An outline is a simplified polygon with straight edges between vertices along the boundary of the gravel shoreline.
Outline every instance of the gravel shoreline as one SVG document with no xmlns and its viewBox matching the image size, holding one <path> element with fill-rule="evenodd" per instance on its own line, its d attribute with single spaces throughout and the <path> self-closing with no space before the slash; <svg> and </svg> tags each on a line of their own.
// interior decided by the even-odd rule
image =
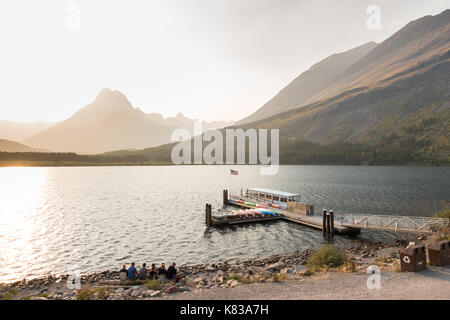
<svg viewBox="0 0 450 320">
<path fill-rule="evenodd" d="M 306 262 L 314 250 L 305 250 L 283 255 L 274 255 L 266 258 L 233 262 L 226 262 L 207 264 L 190 265 L 178 267 L 178 272 L 182 278 L 180 282 L 167 281 L 162 284 L 158 282 L 147 283 L 141 282 L 121 282 L 117 271 L 108 270 L 99 272 L 80 275 L 81 289 L 69 289 L 67 284 L 69 275 L 49 276 L 6 284 L 0 284 L 0 299 L 50 300 L 66 300 L 89 299 L 124 300 L 170 298 L 193 298 L 197 294 L 203 297 L 208 297 L 208 291 L 212 294 L 215 290 L 239 287 L 251 287 L 255 285 L 267 285 L 272 282 L 289 282 L 308 278 L 313 280 L 317 275 L 310 277 L 314 273 L 306 267 Z M 330 269 L 332 273 L 346 273 L 350 276 L 365 273 L 367 267 L 371 264 L 377 264 L 386 270 L 394 271 L 400 248 L 404 248 L 408 243 L 399 239 L 395 244 L 365 241 L 354 245 L 348 248 L 338 248 L 344 251 L 350 265 L 337 269 Z"/>
</svg>

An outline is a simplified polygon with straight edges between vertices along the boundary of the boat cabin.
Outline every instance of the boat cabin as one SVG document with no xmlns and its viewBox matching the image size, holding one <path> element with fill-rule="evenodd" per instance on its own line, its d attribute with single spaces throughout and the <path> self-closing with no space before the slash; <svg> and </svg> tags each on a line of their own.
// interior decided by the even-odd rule
<svg viewBox="0 0 450 320">
<path fill-rule="evenodd" d="M 276 190 L 261 188 L 248 188 L 247 191 L 247 196 L 259 199 L 263 201 L 274 203 L 286 204 L 289 202 L 300 202 L 300 195 Z"/>
</svg>

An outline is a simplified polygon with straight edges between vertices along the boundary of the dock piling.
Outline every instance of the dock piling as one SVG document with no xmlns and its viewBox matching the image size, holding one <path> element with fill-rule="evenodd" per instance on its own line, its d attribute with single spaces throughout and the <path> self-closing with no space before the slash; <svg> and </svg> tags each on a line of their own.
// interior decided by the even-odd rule
<svg viewBox="0 0 450 320">
<path fill-rule="evenodd" d="M 332 210 L 330 210 L 330 233 L 333 235 L 335 233 L 334 226 L 334 211 Z"/>
<path fill-rule="evenodd" d="M 210 227 L 212 225 L 211 210 L 211 204 L 206 203 L 208 204 L 206 204 L 205 219 L 205 223 L 207 227 Z"/>
<path fill-rule="evenodd" d="M 322 229 L 324 234 L 326 234 L 327 230 L 327 210 L 325 209 L 324 208 L 322 214 L 323 220 L 323 224 Z"/>
<path fill-rule="evenodd" d="M 223 205 L 225 206 L 229 204 L 228 197 L 228 190 L 226 189 L 224 190 L 223 191 Z"/>
<path fill-rule="evenodd" d="M 327 227 L 326 231 L 327 235 L 330 235 L 331 233 L 331 224 L 330 213 L 328 212 L 326 216 L 327 223 Z"/>
</svg>

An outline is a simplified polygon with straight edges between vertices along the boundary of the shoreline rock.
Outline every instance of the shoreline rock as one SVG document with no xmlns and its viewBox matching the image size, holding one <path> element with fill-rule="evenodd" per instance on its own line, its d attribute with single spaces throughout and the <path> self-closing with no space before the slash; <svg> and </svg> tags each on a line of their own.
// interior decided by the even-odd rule
<svg viewBox="0 0 450 320">
<path fill-rule="evenodd" d="M 172 281 L 161 284 L 161 288 L 149 288 L 144 282 L 124 283 L 119 281 L 119 272 L 108 270 L 80 275 L 81 289 L 70 290 L 67 286 L 68 274 L 58 275 L 49 275 L 28 280 L 25 279 L 7 284 L 0 284 L 0 298 L 7 299 L 26 299 L 41 300 L 54 299 L 58 300 L 95 299 L 120 300 L 135 299 L 149 299 L 170 294 L 181 294 L 186 291 L 197 290 L 203 290 L 215 287 L 222 288 L 232 288 L 242 284 L 261 282 L 280 281 L 279 278 L 291 275 L 300 276 L 308 276 L 312 274 L 305 266 L 308 259 L 315 250 L 308 249 L 283 255 L 278 254 L 263 258 L 231 262 L 225 261 L 208 264 L 184 265 L 178 267 L 178 273 L 183 277 L 179 284 Z M 396 256 L 399 250 L 407 245 L 407 241 L 399 240 L 395 244 L 367 241 L 362 241 L 348 248 L 337 247 L 345 252 L 349 260 L 360 263 L 370 259 L 388 259 Z"/>
</svg>

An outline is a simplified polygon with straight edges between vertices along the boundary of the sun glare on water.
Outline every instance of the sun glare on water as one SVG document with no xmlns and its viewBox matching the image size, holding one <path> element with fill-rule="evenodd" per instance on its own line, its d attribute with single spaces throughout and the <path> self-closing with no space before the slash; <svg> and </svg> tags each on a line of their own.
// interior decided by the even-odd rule
<svg viewBox="0 0 450 320">
<path fill-rule="evenodd" d="M 17 279 L 18 273 L 23 277 L 27 276 L 30 271 L 32 273 L 34 268 L 38 267 L 39 261 L 32 262 L 33 258 L 38 251 L 42 250 L 40 246 L 46 237 L 45 223 L 43 223 L 44 216 L 40 213 L 46 209 L 45 197 L 43 195 L 47 178 L 47 170 L 44 168 L 33 168 L 9 167 L 7 168 L 0 168 L 0 282 L 7 282 L 13 278 Z M 27 257 L 25 262 L 22 257 Z"/>
</svg>

